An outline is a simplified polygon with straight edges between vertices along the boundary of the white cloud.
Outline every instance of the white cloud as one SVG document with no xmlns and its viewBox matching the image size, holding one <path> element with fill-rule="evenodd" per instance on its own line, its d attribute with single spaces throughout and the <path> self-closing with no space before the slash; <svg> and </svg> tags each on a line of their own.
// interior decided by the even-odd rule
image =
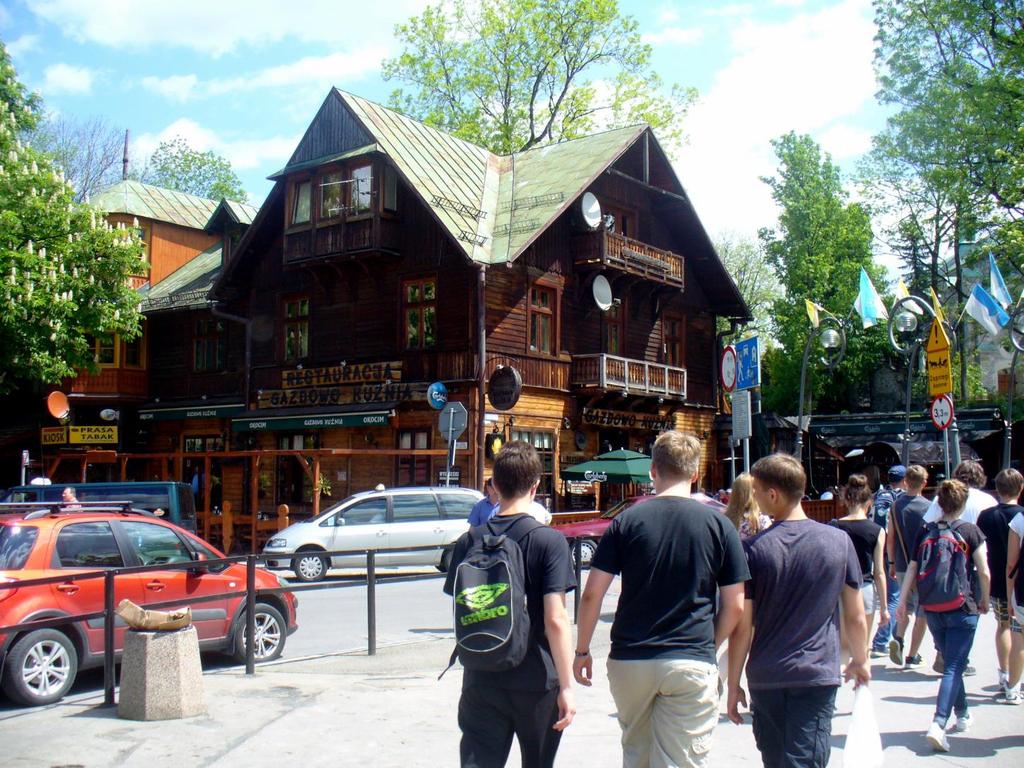
<svg viewBox="0 0 1024 768">
<path fill-rule="evenodd" d="M 211 150 L 230 161 L 235 171 L 242 171 L 258 167 L 267 162 L 283 165 L 300 141 L 302 135 L 272 137 L 263 139 L 225 137 L 189 118 L 179 118 L 158 132 L 141 134 L 132 141 L 131 153 L 137 161 L 144 162 L 162 142 L 182 136 L 191 148 L 201 152 Z"/>
<path fill-rule="evenodd" d="M 818 134 L 817 139 L 825 151 L 829 152 L 834 160 L 840 163 L 845 160 L 858 157 L 871 149 L 872 132 L 846 123 L 837 123 Z"/>
<path fill-rule="evenodd" d="M 665 44 L 684 45 L 688 45 L 700 41 L 704 35 L 704 31 L 699 28 L 666 27 L 656 32 L 648 33 L 642 35 L 642 42 L 655 46 Z"/>
<path fill-rule="evenodd" d="M 288 64 L 268 68 L 240 77 L 212 80 L 202 85 L 212 95 L 243 90 L 253 90 L 268 87 L 289 87 L 300 86 L 322 92 L 332 85 L 360 78 L 379 70 L 381 60 L 387 56 L 387 48 L 377 45 L 371 45 L 349 52 L 334 53 L 324 56 L 310 56 Z"/>
<path fill-rule="evenodd" d="M 127 0 L 25 0 L 29 9 L 39 17 L 58 26 L 65 35 L 79 41 L 91 42 L 115 48 L 152 49 L 158 47 L 182 47 L 217 56 L 247 46 L 259 46 L 290 38 L 305 42 L 350 45 L 369 39 L 390 40 L 394 24 L 420 12 L 427 4 L 427 0 L 394 0 L 382 3 L 360 3 L 355 10 L 353 0 L 308 0 L 288 8 L 278 0 L 177 0 L 173 2 L 131 2 Z"/>
<path fill-rule="evenodd" d="M 670 25 L 679 21 L 680 17 L 678 10 L 672 5 L 662 5 L 657 8 L 656 13 L 656 20 L 659 25 Z"/>
<path fill-rule="evenodd" d="M 816 13 L 802 13 L 780 23 L 742 22 L 732 29 L 730 43 L 735 57 L 716 74 L 704 98 L 692 110 L 684 126 L 690 142 L 677 152 L 677 169 L 709 232 L 738 229 L 748 234 L 775 223 L 778 214 L 767 186 L 758 177 L 774 175 L 777 164 L 769 141 L 791 130 L 813 135 L 838 157 L 853 155 L 865 142 L 866 134 L 846 125 L 872 100 L 876 87 L 872 63 L 875 30 L 869 0 L 844 0 Z"/>
<path fill-rule="evenodd" d="M 95 77 L 94 71 L 84 67 L 78 67 L 62 63 L 48 66 L 44 71 L 44 78 L 42 89 L 44 96 L 64 93 L 79 94 L 86 94 L 91 91 Z"/>
<path fill-rule="evenodd" d="M 15 58 L 38 48 L 39 40 L 39 36 L 32 34 L 26 34 L 5 45 L 9 55 Z"/>
<path fill-rule="evenodd" d="M 741 16 L 754 16 L 756 7 L 752 4 L 743 3 L 741 4 L 732 4 L 708 8 L 704 11 L 704 15 L 712 17 L 716 17 L 733 18 Z"/>
<path fill-rule="evenodd" d="M 151 76 L 143 77 L 142 82 L 143 86 L 170 100 L 183 102 L 187 100 L 193 95 L 198 79 L 194 74 L 179 75 L 162 78 Z"/>
</svg>

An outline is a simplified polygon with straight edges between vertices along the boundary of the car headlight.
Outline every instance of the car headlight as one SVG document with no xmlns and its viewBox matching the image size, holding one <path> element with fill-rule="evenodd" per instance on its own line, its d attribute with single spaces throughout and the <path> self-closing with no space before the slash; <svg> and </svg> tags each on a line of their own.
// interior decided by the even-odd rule
<svg viewBox="0 0 1024 768">
<path fill-rule="evenodd" d="M 280 537 L 269 539 L 266 548 L 284 548 L 287 546 L 287 542 L 286 538 Z"/>
</svg>

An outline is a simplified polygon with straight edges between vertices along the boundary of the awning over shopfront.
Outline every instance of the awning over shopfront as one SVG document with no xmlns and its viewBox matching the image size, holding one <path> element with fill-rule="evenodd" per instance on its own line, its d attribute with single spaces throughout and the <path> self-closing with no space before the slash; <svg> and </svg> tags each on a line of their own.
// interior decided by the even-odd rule
<svg viewBox="0 0 1024 768">
<path fill-rule="evenodd" d="M 151 403 L 139 408 L 138 417 L 140 422 L 145 422 L 229 417 L 245 412 L 245 405 L 242 401 L 227 402 L 205 401 L 187 403 L 171 403 L 163 404 Z"/>
<path fill-rule="evenodd" d="M 265 409 L 247 412 L 244 416 L 232 419 L 232 431 L 246 433 L 268 431 L 288 431 L 353 427 L 387 427 L 394 412 L 394 404 L 386 403 L 370 408 L 359 404 L 353 407 L 339 406 L 328 409 Z"/>
</svg>

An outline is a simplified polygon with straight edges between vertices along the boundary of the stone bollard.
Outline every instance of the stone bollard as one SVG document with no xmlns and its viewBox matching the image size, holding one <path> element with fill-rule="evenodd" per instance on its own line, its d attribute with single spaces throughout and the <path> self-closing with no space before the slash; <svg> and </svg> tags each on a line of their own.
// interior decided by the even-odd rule
<svg viewBox="0 0 1024 768">
<path fill-rule="evenodd" d="M 147 721 L 185 718 L 206 713 L 197 631 L 193 625 L 174 631 L 156 631 L 126 630 L 122 664 L 118 716 L 125 719 Z"/>
</svg>

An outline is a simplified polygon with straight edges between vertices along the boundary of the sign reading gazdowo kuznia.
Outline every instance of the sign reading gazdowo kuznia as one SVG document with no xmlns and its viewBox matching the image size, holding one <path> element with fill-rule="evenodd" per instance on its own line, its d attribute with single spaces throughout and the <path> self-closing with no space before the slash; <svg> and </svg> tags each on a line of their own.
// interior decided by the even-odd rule
<svg viewBox="0 0 1024 768">
<path fill-rule="evenodd" d="M 582 413 L 583 424 L 594 426 L 641 430 L 664 431 L 673 429 L 675 425 L 673 418 L 655 414 L 647 414 L 600 409 L 583 408 Z"/>
</svg>

